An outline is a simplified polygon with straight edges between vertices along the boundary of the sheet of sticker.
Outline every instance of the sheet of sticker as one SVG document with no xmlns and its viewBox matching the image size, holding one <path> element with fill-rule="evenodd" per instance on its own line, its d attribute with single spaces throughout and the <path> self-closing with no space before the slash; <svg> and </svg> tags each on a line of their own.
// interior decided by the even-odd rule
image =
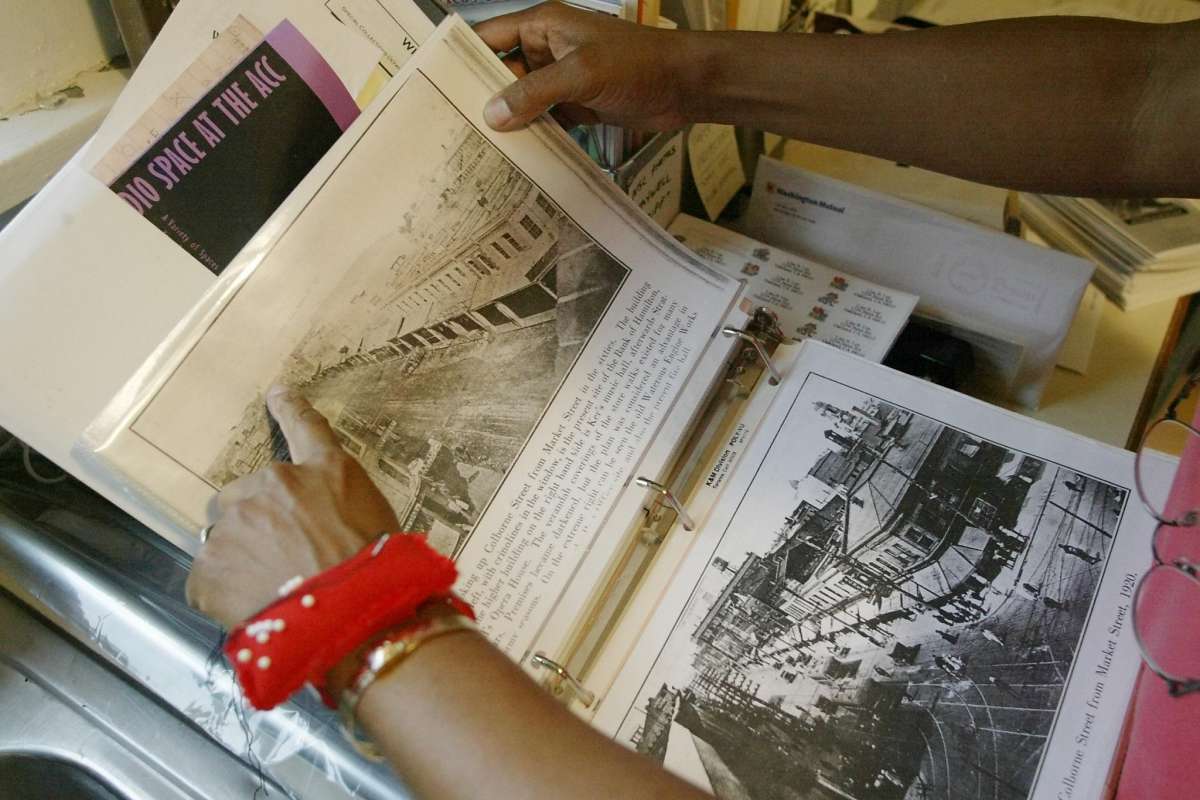
<svg viewBox="0 0 1200 800">
<path fill-rule="evenodd" d="M 888 288 L 772 247 L 727 229 L 681 213 L 668 229 L 677 239 L 709 264 L 747 283 L 745 297 L 756 306 L 764 306 L 775 314 L 784 333 L 795 339 L 813 338 L 853 354 L 876 361 L 881 361 L 910 316 L 918 299 L 916 295 Z"/>
</svg>

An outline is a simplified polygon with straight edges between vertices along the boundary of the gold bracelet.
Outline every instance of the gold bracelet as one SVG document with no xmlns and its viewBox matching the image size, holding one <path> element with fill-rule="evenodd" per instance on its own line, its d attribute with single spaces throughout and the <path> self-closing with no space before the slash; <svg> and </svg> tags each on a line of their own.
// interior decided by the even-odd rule
<svg viewBox="0 0 1200 800">
<path fill-rule="evenodd" d="M 389 636 L 368 651 L 363 658 L 363 667 L 342 692 L 339 700 L 338 711 L 343 727 L 356 747 L 367 756 L 378 759 L 380 754 L 374 747 L 360 737 L 357 732 L 357 709 L 364 693 L 370 686 L 393 669 L 425 643 L 446 634 L 461 631 L 478 631 L 478 626 L 468 617 L 459 613 L 447 613 L 432 617 L 423 624 L 418 623 L 406 626 L 403 633 L 395 636 Z"/>
</svg>

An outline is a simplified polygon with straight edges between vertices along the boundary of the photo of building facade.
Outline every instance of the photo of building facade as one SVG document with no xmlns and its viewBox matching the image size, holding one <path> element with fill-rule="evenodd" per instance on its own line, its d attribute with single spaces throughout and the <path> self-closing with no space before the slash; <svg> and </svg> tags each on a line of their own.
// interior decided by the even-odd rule
<svg viewBox="0 0 1200 800">
<path fill-rule="evenodd" d="M 683 659 L 659 656 L 618 736 L 667 766 L 677 766 L 722 798 L 1026 798 L 1031 790 L 1128 491 L 844 387 L 812 378 L 794 408 L 808 430 L 819 431 L 824 449 L 795 454 L 790 482 L 802 499 L 758 514 L 776 514 L 777 527 L 715 554 L 661 652 L 687 654 Z M 746 524 L 735 517 L 729 528 L 745 536 Z"/>
<path fill-rule="evenodd" d="M 441 187 L 437 202 L 421 202 L 397 214 L 397 229 L 361 249 L 341 282 L 325 302 L 321 316 L 281 368 L 280 378 L 298 387 L 330 421 L 347 450 L 364 465 L 395 507 L 404 530 L 426 531 L 432 544 L 449 555 L 457 552 L 628 272 L 605 252 L 475 130 L 464 124 L 429 182 Z M 207 476 L 218 487 L 286 454 L 258 396 L 251 401 Z"/>
</svg>

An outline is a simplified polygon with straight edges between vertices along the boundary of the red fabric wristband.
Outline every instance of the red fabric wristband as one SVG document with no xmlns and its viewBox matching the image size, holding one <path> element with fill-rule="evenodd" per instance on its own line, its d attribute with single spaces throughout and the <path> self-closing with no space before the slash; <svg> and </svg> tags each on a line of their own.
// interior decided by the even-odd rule
<svg viewBox="0 0 1200 800">
<path fill-rule="evenodd" d="M 337 700 L 329 696 L 325 686 L 326 674 L 352 651 L 379 632 L 410 620 L 420 606 L 432 599 L 447 597 L 458 574 L 452 561 L 433 550 L 421 535 L 402 534 L 385 536 L 342 563 L 303 582 L 293 591 L 232 630 L 223 647 L 253 708 L 261 710 L 275 707 L 308 682 L 317 688 L 326 704 L 335 708 Z M 451 595 L 456 610 L 474 619 L 470 606 Z"/>
</svg>

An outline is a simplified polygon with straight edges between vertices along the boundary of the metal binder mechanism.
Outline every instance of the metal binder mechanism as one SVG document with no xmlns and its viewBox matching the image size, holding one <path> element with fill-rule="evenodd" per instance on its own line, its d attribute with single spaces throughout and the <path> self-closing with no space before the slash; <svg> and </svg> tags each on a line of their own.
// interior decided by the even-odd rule
<svg viewBox="0 0 1200 800">
<path fill-rule="evenodd" d="M 638 486 L 652 490 L 658 494 L 661 501 L 666 503 L 675 511 L 678 520 L 684 529 L 690 532 L 696 528 L 694 522 L 673 493 L 659 482 L 640 476 L 635 478 L 635 482 Z"/>
<path fill-rule="evenodd" d="M 778 369 L 773 363 L 764 343 L 762 336 L 731 326 L 721 328 L 721 333 L 728 337 L 737 337 L 752 346 L 763 363 L 764 368 L 770 374 L 769 385 L 779 385 L 782 377 Z M 755 313 L 764 313 L 760 311 Z"/>
<path fill-rule="evenodd" d="M 530 659 L 531 664 L 536 667 L 546 669 L 555 676 L 550 679 L 547 686 L 553 696 L 562 701 L 568 703 L 573 699 L 578 699 L 585 708 L 591 707 L 595 700 L 595 694 L 584 686 L 576 679 L 559 663 L 551 659 L 541 652 L 536 652 Z"/>
</svg>

